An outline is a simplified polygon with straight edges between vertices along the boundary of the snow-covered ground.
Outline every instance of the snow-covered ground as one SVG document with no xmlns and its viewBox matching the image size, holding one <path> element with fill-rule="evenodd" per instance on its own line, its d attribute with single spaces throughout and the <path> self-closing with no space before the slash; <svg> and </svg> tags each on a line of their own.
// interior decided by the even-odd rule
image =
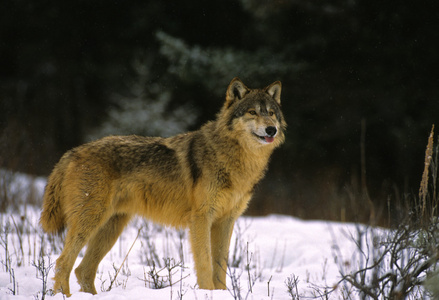
<svg viewBox="0 0 439 300">
<path fill-rule="evenodd" d="M 139 218 L 133 220 L 123 233 L 115 245 L 100 264 L 95 283 L 98 294 L 94 296 L 80 291 L 73 271 L 70 278 L 71 299 L 208 299 L 303 299 L 307 297 L 325 299 L 324 293 L 330 291 L 328 299 L 342 299 L 343 285 L 336 286 L 340 280 L 340 267 L 346 272 L 358 265 L 359 258 L 354 236 L 361 225 L 320 221 L 305 221 L 289 216 L 271 215 L 264 217 L 241 217 L 235 225 L 230 252 L 227 285 L 229 290 L 221 291 L 210 291 L 197 289 L 196 280 L 187 231 L 158 226 Z M 62 248 L 62 237 L 51 238 L 38 227 L 39 209 L 31 206 L 22 206 L 18 207 L 19 213 L 0 214 L 0 299 L 43 299 L 44 281 L 40 270 L 48 270 L 46 291 L 53 287 L 54 264 Z M 43 192 L 44 180 L 40 179 L 31 181 L 39 198 Z M 48 293 L 46 299 L 64 299 L 64 295 L 58 294 L 53 296 Z M 76 262 L 75 267 L 81 262 L 82 251 Z M 293 294 L 288 291 L 288 286 L 292 287 Z M 162 289 L 153 288 L 164 284 Z M 18 189 L 30 187 L 20 185 Z M 155 277 L 156 283 L 151 275 L 161 275 Z M 44 258 L 44 267 L 42 262 L 40 255 Z M 30 182 L 23 178 L 22 183 Z M 109 290 L 111 280 L 114 281 Z"/>
<path fill-rule="evenodd" d="M 241 288 L 241 297 L 251 299 L 289 299 L 286 282 L 298 276 L 299 295 L 315 295 L 318 288 L 322 293 L 326 286 L 331 287 L 338 283 L 339 278 L 338 265 L 333 249 L 335 244 L 344 249 L 346 255 L 345 259 L 349 260 L 349 249 L 353 246 L 344 232 L 356 230 L 352 225 L 332 223 L 320 221 L 304 221 L 291 217 L 276 215 L 264 217 L 242 217 L 237 221 L 230 251 L 231 262 L 236 249 L 237 255 L 241 260 L 239 266 L 229 270 Z M 182 241 L 182 249 L 185 269 L 175 268 L 171 278 L 174 282 L 183 279 L 172 286 L 161 289 L 153 289 L 149 283 L 145 283 L 145 278 L 153 266 L 147 266 L 146 259 L 150 255 L 146 252 L 151 251 L 142 235 L 136 240 L 139 225 L 145 225 L 144 220 L 136 219 L 124 232 L 117 243 L 100 264 L 95 284 L 99 294 L 92 299 L 177 299 L 181 293 L 184 299 L 233 299 L 232 276 L 228 276 L 228 286 L 231 291 L 205 291 L 196 288 L 196 278 L 186 232 L 179 232 L 169 228 L 160 228 L 149 223 L 148 230 L 142 231 L 152 233 L 151 241 L 155 246 L 157 254 L 174 259 L 171 264 L 181 262 L 180 236 Z M 11 295 L 13 287 L 9 273 L 5 271 L 5 265 L 0 267 L 0 299 L 34 299 L 35 295 L 41 296 L 42 281 L 33 262 L 38 261 L 39 244 L 41 240 L 41 232 L 28 235 L 24 233 L 22 237 L 24 246 L 24 255 L 21 267 L 17 266 L 17 257 L 21 257 L 19 242 L 16 235 L 9 236 L 9 249 L 15 276 L 18 298 Z M 91 299 L 92 295 L 79 292 L 79 286 L 72 271 L 70 282 L 72 295 L 70 299 Z M 133 243 L 134 245 L 111 291 L 101 291 L 107 289 L 111 280 L 120 266 Z M 38 214 L 28 211 L 27 222 L 38 226 Z M 53 254 L 45 257 L 47 263 L 54 263 L 59 254 Z M 53 267 L 49 272 L 48 288 L 53 287 Z M 5 251 L 0 251 L 0 261 L 5 262 Z M 55 295 L 52 299 L 63 299 L 62 295 Z M 255 282 L 250 292 L 249 281 Z M 165 270 L 161 273 L 167 275 L 169 271 Z M 79 265 L 80 256 L 75 265 Z M 5 222 L 8 216 L 3 216 Z"/>
</svg>

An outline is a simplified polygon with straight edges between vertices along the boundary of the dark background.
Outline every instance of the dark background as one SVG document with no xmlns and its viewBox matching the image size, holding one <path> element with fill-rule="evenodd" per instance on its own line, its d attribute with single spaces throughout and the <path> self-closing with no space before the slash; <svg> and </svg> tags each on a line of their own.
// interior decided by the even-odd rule
<svg viewBox="0 0 439 300">
<path fill-rule="evenodd" d="M 248 212 L 252 214 L 283 213 L 308 218 L 322 218 L 340 220 L 368 220 L 370 207 L 365 198 L 366 188 L 378 212 L 385 217 L 392 216 L 392 208 L 408 194 L 417 194 L 422 173 L 425 147 L 431 127 L 439 118 L 439 74 L 438 70 L 439 14 L 434 1 L 328 0 L 229 1 L 43 1 L 3 0 L 0 5 L 0 167 L 38 175 L 48 175 L 64 151 L 87 141 L 87 134 L 105 121 L 110 110 L 117 108 L 117 95 L 131 95 L 130 84 L 139 79 L 132 61 L 145 64 L 149 73 L 143 83 L 146 89 L 153 88 L 159 94 L 165 91 L 172 94 L 169 110 L 186 104 L 197 112 L 197 120 L 187 129 L 194 129 L 215 116 L 222 104 L 227 83 L 237 75 L 250 87 L 262 87 L 281 79 L 283 108 L 289 125 L 286 144 L 275 152 L 267 176 L 259 186 Z"/>
</svg>

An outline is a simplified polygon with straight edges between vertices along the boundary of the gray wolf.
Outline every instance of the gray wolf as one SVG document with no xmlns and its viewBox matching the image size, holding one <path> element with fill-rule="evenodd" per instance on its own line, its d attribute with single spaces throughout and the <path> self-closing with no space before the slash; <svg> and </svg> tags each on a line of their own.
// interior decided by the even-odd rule
<svg viewBox="0 0 439 300">
<path fill-rule="evenodd" d="M 69 276 L 80 250 L 87 245 L 85 254 L 75 273 L 82 291 L 96 294 L 94 281 L 99 263 L 113 245 L 132 216 L 141 215 L 156 222 L 177 227 L 188 227 L 199 289 L 226 289 L 226 275 L 229 245 L 235 221 L 246 209 L 256 184 L 263 177 L 273 150 L 284 142 L 285 120 L 281 110 L 281 82 L 275 82 L 262 89 L 248 89 L 240 79 L 234 78 L 227 88 L 225 102 L 216 119 L 205 124 L 199 130 L 167 138 L 132 136 L 110 136 L 83 145 L 66 152 L 57 164 L 49 177 L 44 196 L 40 224 L 47 233 L 58 233 L 67 228 L 63 251 L 56 261 L 54 291 L 70 295 Z"/>
</svg>

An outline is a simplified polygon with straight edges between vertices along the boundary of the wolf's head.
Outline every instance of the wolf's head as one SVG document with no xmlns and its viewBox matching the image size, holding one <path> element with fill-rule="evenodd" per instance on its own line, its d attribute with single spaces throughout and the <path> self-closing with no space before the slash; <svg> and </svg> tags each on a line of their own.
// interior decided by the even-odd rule
<svg viewBox="0 0 439 300">
<path fill-rule="evenodd" d="M 268 86 L 263 89 L 250 89 L 238 78 L 234 78 L 229 85 L 226 94 L 226 100 L 220 115 L 226 123 L 227 130 L 241 143 L 245 144 L 252 148 L 257 147 L 276 147 L 283 143 L 284 139 L 284 131 L 286 127 L 286 123 L 283 115 L 281 109 L 280 97 L 281 93 L 281 83 L 277 81 Z"/>
</svg>

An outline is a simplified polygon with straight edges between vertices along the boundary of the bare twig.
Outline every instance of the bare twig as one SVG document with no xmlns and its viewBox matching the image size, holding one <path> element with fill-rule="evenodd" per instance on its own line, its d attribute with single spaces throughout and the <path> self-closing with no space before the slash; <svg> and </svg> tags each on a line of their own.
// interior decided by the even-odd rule
<svg viewBox="0 0 439 300">
<path fill-rule="evenodd" d="M 142 227 L 141 226 L 138 230 L 138 232 L 135 239 L 132 244 L 125 257 L 121 265 L 117 271 L 114 277 L 111 281 L 109 287 L 108 286 L 107 291 L 109 291 L 111 290 L 113 285 L 116 280 L 117 277 L 125 262 L 134 245 L 137 240 L 142 229 Z"/>
</svg>

